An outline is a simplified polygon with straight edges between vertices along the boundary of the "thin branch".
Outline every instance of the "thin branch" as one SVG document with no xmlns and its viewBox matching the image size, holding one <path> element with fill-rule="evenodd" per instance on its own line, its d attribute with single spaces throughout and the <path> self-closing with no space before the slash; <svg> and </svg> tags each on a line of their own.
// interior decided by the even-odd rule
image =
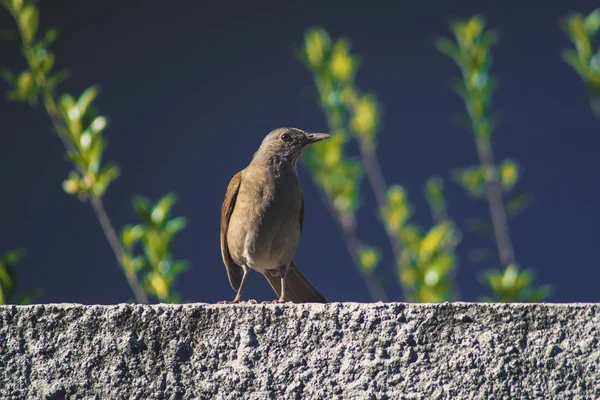
<svg viewBox="0 0 600 400">
<path fill-rule="evenodd" d="M 115 230 L 106 212 L 101 198 L 94 195 L 90 199 L 91 204 L 109 243 L 114 253 L 124 270 L 128 283 L 134 294 L 136 299 L 139 303 L 146 304 L 149 302 L 146 294 L 142 288 L 135 272 L 126 267 L 123 261 L 125 258 L 126 254 L 119 240 Z"/>
<path fill-rule="evenodd" d="M 501 184 L 498 180 L 494 161 L 493 152 L 489 140 L 481 139 L 477 139 L 477 148 L 480 161 L 484 170 L 491 170 L 495 172 L 486 180 L 485 187 L 485 191 L 491 216 L 494 233 L 498 249 L 501 264 L 505 267 L 515 261 L 515 257 L 512 243 L 510 235 L 507 217 L 504 207 Z"/>
<path fill-rule="evenodd" d="M 323 202 L 326 206 L 333 218 L 338 224 L 342 230 L 345 243 L 351 257 L 353 261 L 358 268 L 361 277 L 364 281 L 371 296 L 375 301 L 381 301 L 386 302 L 388 298 L 387 294 L 377 277 L 361 268 L 360 257 L 359 253 L 360 247 L 360 241 L 357 234 L 356 222 L 352 214 L 343 214 L 339 212 L 334 208 L 330 199 L 324 191 L 320 188 L 320 192 L 323 198 Z"/>
<path fill-rule="evenodd" d="M 373 146 L 365 141 L 359 134 L 355 134 L 359 149 L 360 156 L 364 166 L 367 179 L 373 191 L 380 211 L 384 210 L 388 208 L 388 197 L 387 199 L 388 186 L 386 182 L 376 154 Z M 394 256 L 395 263 L 399 263 L 402 251 L 402 245 L 398 237 L 388 226 L 384 220 L 384 228 L 388 237 Z M 346 104 L 350 109 L 355 110 L 355 103 L 349 100 Z"/>
<path fill-rule="evenodd" d="M 359 137 L 358 140 L 360 156 L 363 162 L 368 181 L 374 193 L 380 211 L 387 209 L 388 205 L 387 193 L 388 187 L 386 183 L 379 163 L 376 155 L 374 149 Z M 389 229 L 386 223 L 384 221 L 384 225 L 396 262 L 400 259 L 402 248 L 400 241 L 393 231 Z"/>
</svg>

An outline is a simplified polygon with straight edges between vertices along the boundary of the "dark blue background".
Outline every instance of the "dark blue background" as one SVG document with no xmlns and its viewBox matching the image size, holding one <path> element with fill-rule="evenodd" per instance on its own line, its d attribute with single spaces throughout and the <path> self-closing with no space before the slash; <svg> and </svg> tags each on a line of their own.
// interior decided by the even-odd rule
<svg viewBox="0 0 600 400">
<path fill-rule="evenodd" d="M 73 75 L 60 89 L 78 94 L 90 84 L 99 83 L 103 91 L 96 104 L 109 119 L 107 160 L 117 160 L 123 171 L 104 199 L 116 227 L 136 221 L 131 208 L 131 194 L 140 193 L 155 198 L 171 190 L 181 195 L 174 213 L 188 217 L 191 225 L 175 240 L 174 256 L 192 261 L 193 269 L 181 277 L 178 288 L 186 301 L 212 302 L 233 297 L 220 256 L 218 239 L 220 206 L 231 175 L 246 166 L 265 133 L 279 126 L 293 126 L 318 132 L 327 129 L 321 111 L 305 95 L 312 84 L 310 74 L 292 55 L 293 47 L 301 44 L 306 27 L 321 25 L 335 37 L 348 36 L 363 62 L 357 81 L 362 89 L 375 93 L 385 106 L 384 128 L 380 136 L 378 152 L 387 182 L 405 184 L 417 209 L 416 221 L 430 225 L 429 211 L 422 195 L 422 185 L 432 173 L 447 177 L 450 168 L 477 163 L 472 136 L 451 123 L 453 115 L 464 110 L 460 98 L 448 88 L 448 78 L 458 75 L 458 68 L 433 48 L 434 37 L 450 34 L 447 19 L 483 13 L 490 27 L 498 27 L 504 35 L 493 53 L 500 86 L 493 104 L 505 117 L 494 138 L 497 159 L 514 157 L 525 169 L 518 188 L 534 192 L 535 204 L 510 222 L 517 258 L 522 266 L 535 269 L 538 283 L 553 283 L 556 289 L 551 301 L 598 301 L 600 198 L 597 149 L 600 128 L 587 105 L 583 83 L 558 55 L 570 43 L 559 27 L 559 19 L 572 9 L 587 13 L 597 5 L 591 1 L 572 2 L 570 8 L 557 2 L 405 2 L 392 7 L 372 2 L 357 7 L 347 2 L 274 2 L 115 1 L 83 2 L 71 0 L 41 2 L 42 26 L 59 26 L 63 34 L 54 48 L 60 66 L 70 67 Z M 52 135 L 47 115 L 21 104 L 1 102 L 0 111 L 0 249 L 26 247 L 28 256 L 19 264 L 20 289 L 42 288 L 41 302 L 117 303 L 131 299 L 131 293 L 89 205 L 63 193 L 60 184 L 69 171 L 61 142 Z M 332 301 L 370 301 L 369 295 L 345 249 L 339 229 L 330 218 L 305 170 L 301 169 L 307 208 L 303 235 L 296 259 L 306 276 Z M 390 251 L 375 212 L 373 195 L 364 185 L 359 221 L 361 238 L 385 250 L 382 273 L 394 280 Z M 469 263 L 466 250 L 487 243 L 467 233 L 460 247 L 459 286 L 463 300 L 475 300 L 484 292 L 478 280 L 483 266 Z M 470 216 L 487 217 L 486 203 L 471 201 L 457 185 L 448 183 L 450 214 L 461 223 Z M 274 295 L 260 274 L 251 275 L 247 295 L 270 300 Z M 13 44 L 0 43 L 0 63 L 15 68 L 25 65 Z M 402 298 L 394 281 L 387 285 L 393 300 Z M 0 12 L 0 28 L 14 25 L 5 12 Z"/>
</svg>

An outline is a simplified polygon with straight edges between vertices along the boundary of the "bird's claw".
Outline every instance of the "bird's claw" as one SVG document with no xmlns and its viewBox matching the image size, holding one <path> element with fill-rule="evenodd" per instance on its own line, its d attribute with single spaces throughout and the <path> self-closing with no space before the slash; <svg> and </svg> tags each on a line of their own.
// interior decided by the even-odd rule
<svg viewBox="0 0 600 400">
<path fill-rule="evenodd" d="M 250 304 L 257 304 L 257 301 L 253 299 L 246 301 L 239 299 L 235 299 L 231 301 L 225 300 L 220 301 L 216 304 L 241 304 L 245 303 Z"/>
<path fill-rule="evenodd" d="M 276 300 L 268 301 L 263 301 L 262 304 L 282 304 L 287 302 L 290 303 L 290 301 L 286 301 L 281 299 L 274 299 Z"/>
</svg>

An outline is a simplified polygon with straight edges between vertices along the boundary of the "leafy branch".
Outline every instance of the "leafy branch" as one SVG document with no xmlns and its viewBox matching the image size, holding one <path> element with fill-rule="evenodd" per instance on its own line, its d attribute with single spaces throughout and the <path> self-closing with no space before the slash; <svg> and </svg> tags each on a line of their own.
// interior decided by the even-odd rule
<svg viewBox="0 0 600 400">
<path fill-rule="evenodd" d="M 384 288 L 374 272 L 380 258 L 380 254 L 376 249 L 361 242 L 358 237 L 355 213 L 359 206 L 359 192 L 364 170 L 361 163 L 345 156 L 345 146 L 349 139 L 344 127 L 343 109 L 340 104 L 339 93 L 331 86 L 334 82 L 330 80 L 328 76 L 313 75 L 315 83 L 327 120 L 332 137 L 320 145 L 309 148 L 304 159 L 305 164 L 321 188 L 324 195 L 324 202 L 331 214 L 342 230 L 344 239 L 349 252 L 362 277 L 366 284 L 372 298 L 377 301 L 386 301 L 388 296 Z M 306 34 L 304 47 L 297 50 L 297 56 L 308 65 L 321 65 L 324 70 L 327 63 L 325 53 L 329 51 L 331 44 L 328 36 L 321 31 L 315 30 Z"/>
<path fill-rule="evenodd" d="M 407 298 L 418 301 L 431 301 L 444 300 L 452 296 L 447 274 L 454 268 L 454 257 L 447 257 L 446 262 L 438 263 L 439 249 L 446 256 L 454 249 L 456 236 L 452 224 L 446 221 L 427 232 L 409 222 L 412 212 L 403 187 L 396 185 L 389 187 L 385 181 L 375 150 L 381 123 L 380 107 L 375 96 L 362 93 L 355 84 L 355 77 L 359 64 L 358 57 L 351 54 L 349 41 L 342 39 L 333 42 L 325 30 L 317 28 L 306 33 L 303 47 L 297 50 L 297 56 L 312 74 L 317 94 L 317 101 L 324 113 L 333 136 L 330 140 L 317 148 L 309 150 L 305 159 L 307 166 L 315 181 L 325 192 L 326 203 L 342 228 L 350 252 L 358 255 L 353 258 L 368 286 L 379 285 L 374 273 L 382 254 L 375 247 L 364 245 L 357 239 L 355 214 L 359 207 L 358 195 L 364 171 L 368 182 L 375 195 L 379 212 L 397 265 L 401 285 Z M 360 161 L 344 157 L 344 145 L 352 139 L 358 144 Z"/>
<path fill-rule="evenodd" d="M 593 52 L 594 41 L 600 29 L 600 8 L 594 10 L 585 16 L 580 13 L 571 13 L 561 20 L 561 27 L 567 33 L 575 48 L 562 49 L 561 55 L 564 61 L 572 67 L 575 72 L 581 77 L 589 91 L 589 99 L 592 110 L 596 118 L 600 120 L 600 50 Z"/>
<path fill-rule="evenodd" d="M 89 201 L 114 254 L 138 303 L 148 303 L 148 294 L 152 295 L 163 301 L 176 301 L 177 297 L 172 291 L 173 281 L 177 275 L 185 269 L 182 263 L 171 265 L 169 252 L 171 237 L 185 226 L 184 220 L 167 221 L 170 208 L 174 202 L 174 195 L 165 196 L 164 204 L 156 206 L 152 211 L 163 215 L 160 219 L 152 218 L 143 219 L 143 224 L 137 226 L 147 258 L 147 263 L 133 256 L 129 247 L 123 245 L 104 207 L 103 196 L 112 182 L 120 175 L 120 169 L 115 162 L 102 162 L 106 143 L 103 133 L 108 124 L 106 117 L 99 115 L 93 103 L 99 92 L 96 86 L 89 87 L 78 98 L 68 94 L 58 95 L 56 90 L 59 83 L 69 76 L 66 70 L 54 71 L 55 55 L 49 48 L 59 35 L 55 29 L 39 32 L 39 10 L 32 0 L 0 0 L 2 5 L 13 16 L 19 31 L 8 35 L 19 42 L 28 68 L 17 75 L 4 68 L 0 73 L 12 88 L 7 95 L 10 100 L 27 103 L 34 107 L 41 102 L 52 123 L 55 132 L 63 144 L 73 168 L 68 177 L 63 183 L 63 188 L 66 193 L 78 196 L 81 201 Z M 143 286 L 138 276 L 139 272 L 145 273 Z"/>
<path fill-rule="evenodd" d="M 510 235 L 506 208 L 504 202 L 504 193 L 510 192 L 520 176 L 520 169 L 517 163 L 512 160 L 505 160 L 496 165 L 493 151 L 491 137 L 497 125 L 497 118 L 491 114 L 492 96 L 498 84 L 490 72 L 492 64 L 491 48 L 499 41 L 499 34 L 494 30 L 485 30 L 485 22 L 482 16 L 477 15 L 467 20 L 452 22 L 451 27 L 455 41 L 445 38 L 438 39 L 436 44 L 439 51 L 453 60 L 461 70 L 461 78 L 452 81 L 453 88 L 463 100 L 468 114 L 469 129 L 473 132 L 480 165 L 455 170 L 453 174 L 456 181 L 473 197 L 486 199 L 491 217 L 492 227 L 500 262 L 504 269 L 503 273 L 491 272 L 485 273 L 485 280 L 494 293 L 497 300 L 504 301 L 519 301 L 524 299 L 520 294 L 525 287 L 518 286 L 526 281 L 528 287 L 532 280 L 529 271 L 521 273 L 515 259 L 515 253 Z M 523 207 L 527 202 L 527 198 L 520 194 L 511 203 L 513 208 Z M 545 287 L 540 294 L 547 295 L 549 288 Z M 501 286 L 511 283 L 512 287 Z M 502 285 L 497 284 L 500 279 Z M 514 276 L 524 279 L 512 278 Z"/>
<path fill-rule="evenodd" d="M 134 225 L 128 225 L 124 227 L 121 234 L 122 242 L 126 252 L 126 264 L 134 270 L 144 272 L 143 284 L 146 292 L 156 297 L 162 302 L 177 303 L 181 301 L 180 297 L 174 290 L 174 284 L 177 277 L 189 268 L 189 262 L 181 260 L 173 260 L 170 250 L 174 236 L 186 227 L 187 223 L 185 218 L 181 217 L 171 218 L 171 210 L 176 201 L 176 193 L 169 193 L 161 197 L 154 205 L 145 197 L 137 195 L 134 199 L 134 209 L 141 223 Z M 136 256 L 134 250 L 138 243 L 142 244 L 143 254 Z"/>
<path fill-rule="evenodd" d="M 29 292 L 24 294 L 17 300 L 13 301 L 13 298 L 16 292 L 17 284 L 17 270 L 16 265 L 23 255 L 23 250 L 11 250 L 3 254 L 0 258 L 0 305 L 12 303 L 25 304 L 32 302 L 36 295 L 36 292 Z"/>
</svg>

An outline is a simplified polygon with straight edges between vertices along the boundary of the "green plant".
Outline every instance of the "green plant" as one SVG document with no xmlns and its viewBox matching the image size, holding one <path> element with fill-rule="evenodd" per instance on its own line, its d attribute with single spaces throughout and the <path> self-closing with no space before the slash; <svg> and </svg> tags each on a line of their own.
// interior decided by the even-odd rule
<svg viewBox="0 0 600 400">
<path fill-rule="evenodd" d="M 120 175 L 120 169 L 116 163 L 103 161 L 103 154 L 106 147 L 104 132 L 108 124 L 107 118 L 98 113 L 93 103 L 99 92 L 96 86 L 89 87 L 81 95 L 76 97 L 69 94 L 57 94 L 57 87 L 69 74 L 64 70 L 58 71 L 54 69 L 55 55 L 49 48 L 59 35 L 54 28 L 44 32 L 39 31 L 39 10 L 32 0 L 0 0 L 2 5 L 13 17 L 18 28 L 18 33 L 12 32 L 7 35 L 19 43 L 27 65 L 25 71 L 15 74 L 6 69 L 2 69 L 2 76 L 12 88 L 7 94 L 10 100 L 27 103 L 34 107 L 40 102 L 49 116 L 56 133 L 66 149 L 67 157 L 74 168 L 63 183 L 63 188 L 66 193 L 77 195 L 81 201 L 89 201 L 117 260 L 121 266 L 138 303 L 148 303 L 148 294 L 154 295 L 163 301 L 163 294 L 140 282 L 136 263 L 130 261 L 131 257 L 121 243 L 114 227 L 104 207 L 103 197 L 111 183 Z M 163 248 L 152 250 L 152 246 L 164 245 L 164 242 L 146 242 L 148 253 L 164 254 Z M 170 293 L 164 300 L 174 301 L 174 297 Z M 165 275 L 165 282 L 169 281 Z"/>
<path fill-rule="evenodd" d="M 13 302 L 13 298 L 15 296 L 17 287 L 17 271 L 16 264 L 21 259 L 23 254 L 22 250 L 11 250 L 3 254 L 0 258 L 0 305 L 8 304 Z M 18 299 L 14 301 L 14 303 L 21 304 L 27 304 L 32 302 L 36 295 L 36 292 L 27 292 Z"/>
<path fill-rule="evenodd" d="M 521 272 L 516 262 L 513 246 L 510 235 L 506 208 L 504 202 L 504 194 L 510 193 L 520 177 L 521 171 L 517 163 L 512 160 L 505 160 L 498 164 L 495 162 L 492 144 L 492 137 L 497 124 L 497 118 L 491 113 L 492 97 L 497 85 L 496 79 L 490 73 L 492 62 L 491 48 L 500 40 L 496 30 L 485 30 L 485 22 L 482 16 L 477 15 L 469 19 L 451 23 L 451 29 L 454 35 L 455 41 L 445 38 L 437 39 L 437 49 L 453 60 L 461 69 L 461 78 L 452 81 L 452 86 L 464 102 L 468 114 L 466 120 L 468 128 L 474 135 L 479 165 L 453 170 L 453 178 L 474 198 L 483 198 L 487 201 L 491 217 L 492 229 L 498 251 L 499 261 L 505 272 L 485 272 L 484 279 L 493 292 L 493 298 L 500 301 L 524 301 L 523 292 L 532 291 L 540 295 L 546 295 L 550 292 L 547 286 L 538 291 L 529 288 L 532 283 L 531 273 L 527 271 Z M 527 204 L 527 195 L 520 194 L 511 201 L 509 209 L 517 213 Z M 503 285 L 497 284 L 499 278 Z M 498 277 L 510 277 L 502 280 Z"/>
<path fill-rule="evenodd" d="M 173 259 L 170 251 L 173 238 L 179 232 L 186 227 L 186 219 L 182 217 L 171 218 L 171 209 L 176 201 L 176 193 L 167 193 L 153 204 L 145 197 L 137 195 L 134 199 L 134 209 L 141 223 L 134 225 L 128 225 L 123 228 L 121 235 L 123 246 L 126 252 L 125 262 L 130 268 L 143 274 L 143 282 L 146 293 L 156 297 L 162 302 L 179 303 L 181 299 L 174 289 L 174 283 L 179 274 L 187 270 L 190 264 L 186 261 Z M 134 249 L 137 243 L 142 243 L 143 255 L 134 255 Z"/>
<path fill-rule="evenodd" d="M 503 272 L 497 271 L 490 271 L 486 273 L 485 278 L 486 283 L 494 296 L 484 296 L 481 301 L 518 302 L 539 302 L 548 298 L 551 293 L 551 288 L 547 284 L 538 288 L 533 287 L 533 273 L 528 270 L 520 271 L 515 264 L 510 264 Z"/>
<path fill-rule="evenodd" d="M 600 50 L 593 51 L 594 41 L 600 29 L 600 8 L 592 11 L 586 16 L 580 13 L 571 13 L 561 20 L 561 28 L 567 33 L 573 44 L 574 48 L 563 49 L 561 53 L 562 59 L 574 69 L 584 82 L 589 91 L 589 97 L 590 105 L 596 118 L 600 120 Z"/>
<path fill-rule="evenodd" d="M 390 187 L 386 184 L 376 154 L 377 139 L 381 126 L 381 108 L 375 96 L 360 91 L 356 85 L 355 78 L 360 63 L 358 57 L 350 53 L 350 42 L 344 39 L 333 41 L 324 29 L 316 28 L 306 32 L 303 46 L 297 50 L 296 55 L 311 73 L 316 90 L 316 100 L 325 115 L 333 138 L 321 145 L 307 151 L 305 163 L 314 180 L 323 190 L 326 204 L 342 229 L 347 246 L 374 299 L 383 301 L 387 296 L 375 273 L 381 257 L 380 250 L 372 246 L 363 244 L 358 238 L 355 215 L 360 205 L 359 198 L 360 187 L 363 177 L 367 178 L 370 188 L 374 192 L 378 208 L 398 269 L 398 275 L 406 297 L 415 301 L 442 301 L 453 297 L 448 275 L 454 267 L 453 251 L 457 243 L 454 225 L 445 220 L 427 231 L 409 222 L 412 213 L 403 188 L 397 185 Z M 345 157 L 345 145 L 351 140 L 355 140 L 359 150 L 359 159 Z M 446 257 L 442 263 L 440 257 Z"/>
</svg>

